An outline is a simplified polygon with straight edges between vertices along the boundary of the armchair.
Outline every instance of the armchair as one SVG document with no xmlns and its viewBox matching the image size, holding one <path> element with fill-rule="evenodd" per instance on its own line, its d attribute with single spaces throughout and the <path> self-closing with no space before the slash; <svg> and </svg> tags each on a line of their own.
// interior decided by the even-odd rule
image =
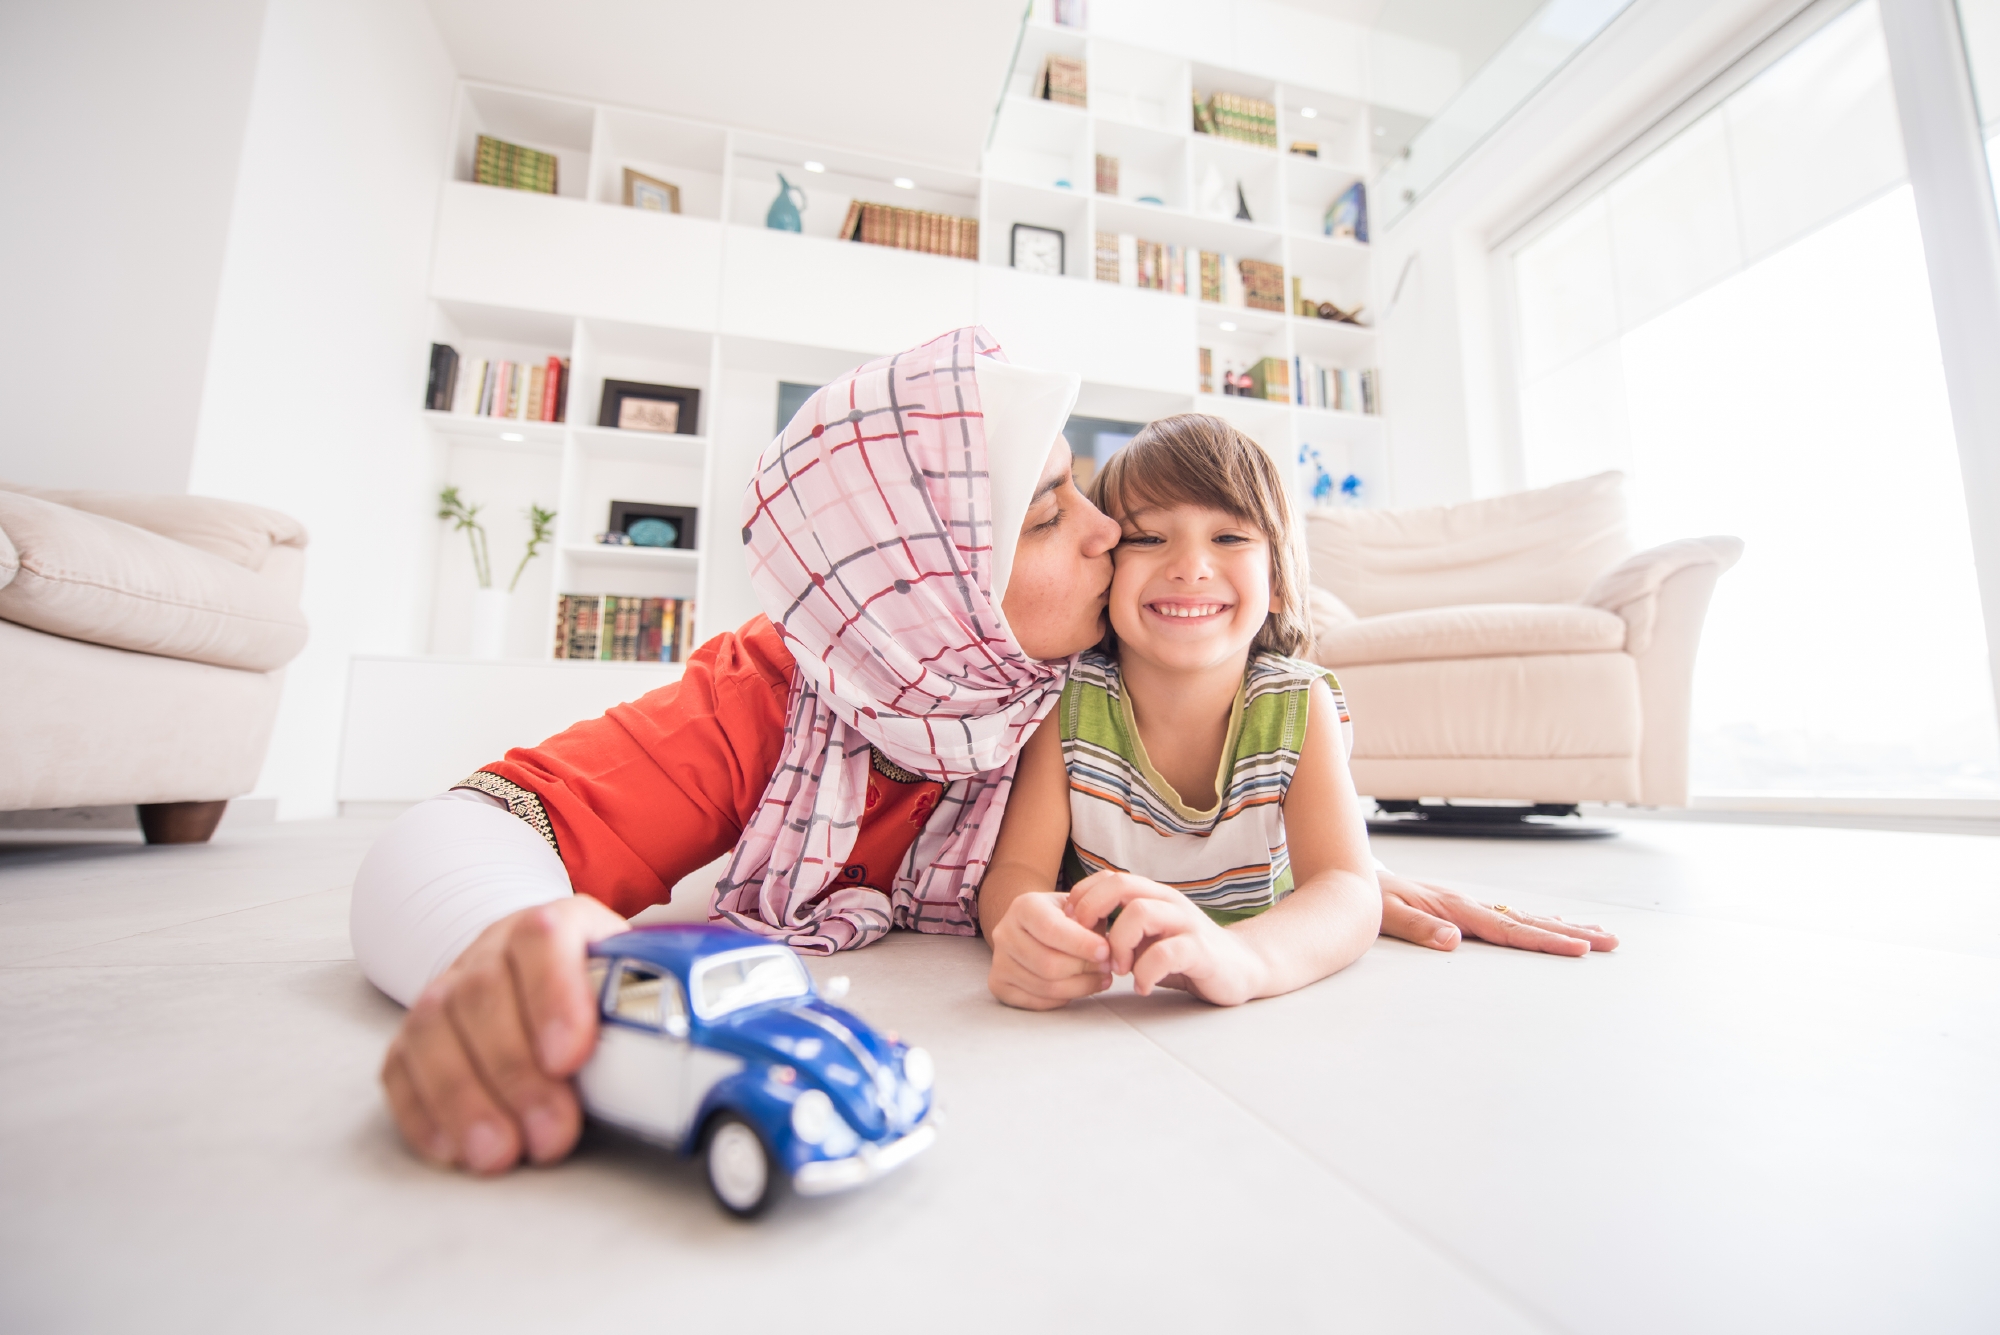
<svg viewBox="0 0 2000 1335">
<path fill-rule="evenodd" d="M 1307 518 L 1315 660 L 1337 672 L 1356 722 L 1352 767 L 1357 787 L 1392 811 L 1515 818 L 1489 806 L 1462 812 L 1415 806 L 1418 798 L 1526 802 L 1546 813 L 1570 811 L 1582 800 L 1667 807 L 1686 805 L 1689 701 L 1696 649 L 1714 583 L 1741 555 L 1736 537 L 1687 538 L 1632 555 L 1626 524 L 1622 474 L 1607 473 L 1539 490 L 1460 505 L 1407 511 L 1318 511 Z"/>
</svg>

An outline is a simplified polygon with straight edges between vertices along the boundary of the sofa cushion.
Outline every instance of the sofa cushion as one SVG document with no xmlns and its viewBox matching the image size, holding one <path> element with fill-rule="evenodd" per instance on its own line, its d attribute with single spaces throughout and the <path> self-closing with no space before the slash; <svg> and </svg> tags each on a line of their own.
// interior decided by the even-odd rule
<svg viewBox="0 0 2000 1335">
<path fill-rule="evenodd" d="M 259 672 L 279 667 L 296 655 L 305 643 L 306 629 L 291 578 L 267 578 L 222 557 L 123 522 L 14 491 L 0 490 L 0 529 L 17 552 L 18 570 L 0 592 L 0 618 L 41 631 L 116 648 Z"/>
<path fill-rule="evenodd" d="M 19 565 L 18 552 L 4 531 L 0 529 L 0 588 L 3 588 L 12 581 L 18 571 Z"/>
<path fill-rule="evenodd" d="M 1596 577 L 1619 563 L 1632 550 L 1626 526 L 1622 473 L 1609 472 L 1556 486 L 1453 506 L 1384 511 L 1328 509 L 1312 511 L 1305 521 L 1312 582 L 1332 590 L 1363 618 L 1414 609 L 1484 603 L 1575 603 Z"/>
<path fill-rule="evenodd" d="M 1630 655 L 1620 654 L 1560 654 L 1354 666 L 1338 674 L 1353 719 L 1355 763 L 1371 759 L 1466 759 L 1633 758 L 1639 751 L 1642 729 L 1637 667 Z M 1471 796 L 1442 786 L 1421 785 L 1412 790 L 1367 790 L 1377 797 Z"/>
<path fill-rule="evenodd" d="M 210 553 L 253 571 L 261 569 L 272 546 L 305 547 L 308 537 L 303 526 L 287 515 L 258 506 L 211 497 L 39 489 L 0 481 L 0 491 L 11 491 L 117 520 Z"/>
<path fill-rule="evenodd" d="M 1614 652 L 1624 649 L 1627 623 L 1617 614 L 1597 608 L 1565 604 L 1485 604 L 1396 613 L 1360 619 L 1319 633 L 1314 650 L 1315 661 L 1332 668 L 1366 664 L 1549 654 Z"/>
</svg>

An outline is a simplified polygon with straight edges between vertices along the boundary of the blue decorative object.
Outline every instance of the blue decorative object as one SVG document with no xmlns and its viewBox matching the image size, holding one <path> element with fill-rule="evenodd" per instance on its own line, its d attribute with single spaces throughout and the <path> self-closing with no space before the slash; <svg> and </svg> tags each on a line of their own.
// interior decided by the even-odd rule
<svg viewBox="0 0 2000 1335">
<path fill-rule="evenodd" d="M 1301 443 L 1297 462 L 1303 468 L 1310 463 L 1312 470 L 1312 480 L 1306 489 L 1314 506 L 1324 506 L 1330 503 L 1334 488 L 1334 483 L 1317 448 L 1307 443 Z"/>
<path fill-rule="evenodd" d="M 1340 482 L 1340 490 L 1343 501 L 1352 505 L 1358 505 L 1362 503 L 1362 496 L 1363 480 L 1354 474 L 1350 473 Z"/>
<path fill-rule="evenodd" d="M 1164 206 L 1164 201 L 1158 197 L 1150 195 L 1138 196 L 1137 202 L 1144 204 L 1159 206 Z"/>
<path fill-rule="evenodd" d="M 660 518 L 648 517 L 631 522 L 626 531 L 632 544 L 640 547 L 673 548 L 678 545 L 679 532 L 678 526 Z"/>
<path fill-rule="evenodd" d="M 1059 188 L 1067 190 L 1073 188 L 1072 184 L 1068 178 L 1058 178 L 1053 183 L 1055 188 Z"/>
<path fill-rule="evenodd" d="M 767 212 L 766 224 L 769 229 L 802 232 L 801 210 L 809 206 L 806 194 L 801 188 L 788 182 L 782 173 L 777 173 L 780 190 Z M 792 197 L 795 192 L 799 201 L 794 205 Z"/>
<path fill-rule="evenodd" d="M 832 1004 L 846 989 L 840 978 L 821 996 L 795 953 L 783 944 L 726 926 L 676 924 L 637 929 L 599 942 L 588 949 L 602 1022 L 595 1051 L 576 1081 L 589 1115 L 691 1157 L 701 1154 L 711 1189 L 722 1207 L 743 1218 L 761 1213 L 787 1182 L 801 1195 L 819 1195 L 859 1186 L 898 1167 L 934 1142 L 932 1060 L 926 1052 L 880 1034 L 853 1013 Z"/>
</svg>

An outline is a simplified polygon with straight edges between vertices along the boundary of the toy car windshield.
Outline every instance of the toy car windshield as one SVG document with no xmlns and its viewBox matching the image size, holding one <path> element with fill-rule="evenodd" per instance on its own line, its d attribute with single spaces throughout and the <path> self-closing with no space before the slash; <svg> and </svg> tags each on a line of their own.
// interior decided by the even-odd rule
<svg viewBox="0 0 2000 1335">
<path fill-rule="evenodd" d="M 711 1020 L 755 1004 L 807 996 L 811 990 L 810 980 L 794 951 L 776 946 L 737 951 L 715 956 L 697 965 L 691 980 L 693 1007 L 702 1020 Z"/>
</svg>

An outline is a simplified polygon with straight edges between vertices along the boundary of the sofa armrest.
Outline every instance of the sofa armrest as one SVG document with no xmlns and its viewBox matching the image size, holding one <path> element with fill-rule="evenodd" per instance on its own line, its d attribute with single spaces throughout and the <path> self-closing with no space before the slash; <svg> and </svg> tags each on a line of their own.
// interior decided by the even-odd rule
<svg viewBox="0 0 2000 1335">
<path fill-rule="evenodd" d="M 1626 652 L 1643 657 L 1651 648 L 1659 620 L 1660 592 L 1674 576 L 1695 567 L 1713 567 L 1708 583 L 1735 564 L 1742 554 L 1742 540 L 1724 535 L 1673 541 L 1636 554 L 1594 580 L 1578 602 L 1617 613 L 1627 624 Z"/>
<path fill-rule="evenodd" d="M 115 520 L 215 555 L 251 571 L 261 571 L 273 547 L 304 548 L 307 544 L 306 528 L 291 517 L 264 507 L 212 497 L 42 489 L 0 482 L 0 491 L 9 491 Z"/>
<path fill-rule="evenodd" d="M 1717 579 L 1740 558 L 1744 546 L 1738 538 L 1719 536 L 1673 542 L 1637 554 L 1597 579 L 1581 601 L 1617 613 L 1627 624 L 1627 649 L 1637 667 L 1642 723 L 1639 769 L 1641 805 L 1682 808 L 1689 797 L 1688 754 L 1693 670 L 1707 608 Z"/>
</svg>

